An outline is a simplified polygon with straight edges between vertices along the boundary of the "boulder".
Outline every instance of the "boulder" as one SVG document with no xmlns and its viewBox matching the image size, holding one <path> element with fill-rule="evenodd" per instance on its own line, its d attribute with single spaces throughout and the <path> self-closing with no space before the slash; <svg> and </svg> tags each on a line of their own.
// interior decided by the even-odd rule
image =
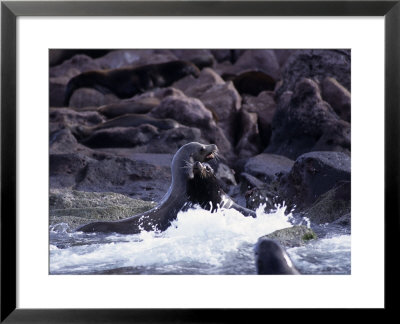
<svg viewBox="0 0 400 324">
<path fill-rule="evenodd" d="M 279 181 L 279 187 L 280 195 L 285 198 L 289 206 L 296 206 L 296 210 L 303 210 L 313 204 L 320 196 L 336 186 L 340 181 L 351 181 L 351 164 L 350 157 L 344 153 L 336 152 L 310 152 L 299 157 L 295 162 L 291 170 L 288 174 L 282 176 Z"/>
<path fill-rule="evenodd" d="M 227 139 L 233 144 L 235 141 L 236 125 L 235 125 L 237 114 L 241 106 L 241 98 L 231 82 L 222 84 L 216 84 L 203 93 L 199 98 L 205 106 L 212 111 L 217 120 L 217 124 L 223 131 Z"/>
<path fill-rule="evenodd" d="M 144 65 L 153 64 L 163 63 L 176 60 L 178 59 L 171 51 L 167 50 L 157 49 L 159 50 L 147 49 L 132 49 L 130 50 L 118 50 L 112 51 L 102 57 L 95 60 L 96 63 L 99 67 L 99 69 L 112 69 L 128 67 L 135 67 Z"/>
<path fill-rule="evenodd" d="M 72 109 L 66 108 L 50 108 L 49 119 L 50 123 L 57 123 L 61 126 L 81 125 L 90 126 L 97 125 L 105 121 L 105 119 L 102 115 L 95 111 L 77 111 Z"/>
<path fill-rule="evenodd" d="M 66 90 L 66 86 L 68 82 L 69 78 L 67 77 L 61 76 L 59 77 L 50 77 L 49 82 L 49 103 L 50 107 L 63 107 L 64 105 L 64 99 Z"/>
<path fill-rule="evenodd" d="M 50 176 L 50 188 L 72 188 L 76 183 L 79 179 L 83 171 L 88 164 L 92 159 L 85 154 L 79 153 L 67 153 L 56 153 L 50 154 L 49 162 Z"/>
<path fill-rule="evenodd" d="M 270 76 L 275 80 L 278 80 L 280 76 L 280 66 L 278 61 L 273 50 L 260 50 L 247 50 L 243 52 L 231 68 L 226 70 L 225 73 L 235 74 L 237 75 L 244 72 L 249 71 L 260 71 L 265 73 Z"/>
<path fill-rule="evenodd" d="M 245 172 L 242 172 L 240 175 L 240 181 L 241 189 L 240 187 L 241 192 L 245 192 L 254 188 L 260 189 L 260 188 L 264 187 L 264 182 L 261 181 L 257 178 L 252 175 Z M 253 207 L 249 209 L 255 209 L 258 207 L 252 206 Z M 250 204 L 246 204 L 247 206 Z"/>
<path fill-rule="evenodd" d="M 323 81 L 321 85 L 322 93 L 322 98 L 331 105 L 340 118 L 348 122 L 352 121 L 351 120 L 351 95 L 349 91 L 344 87 L 335 79 L 331 77 L 326 77 Z"/>
<path fill-rule="evenodd" d="M 88 56 L 92 58 L 97 58 L 103 56 L 109 52 L 110 52 L 110 50 L 88 49 L 75 49 L 77 50 L 69 49 L 50 49 L 49 52 L 49 59 L 50 67 L 58 66 L 66 60 L 78 54 L 83 54 Z"/>
<path fill-rule="evenodd" d="M 151 111 L 150 115 L 157 118 L 170 118 L 175 120 L 182 124 L 187 126 L 204 127 L 209 127 L 213 122 L 213 117 L 211 112 L 207 109 L 205 107 L 201 101 L 197 99 L 184 96 L 166 96 L 161 102 L 159 106 L 155 108 Z"/>
<path fill-rule="evenodd" d="M 99 70 L 100 67 L 93 58 L 83 54 L 78 54 L 65 61 L 61 64 L 50 68 L 49 72 L 50 78 L 57 77 L 67 77 L 69 81 L 69 79 L 83 72 L 94 70 Z"/>
<path fill-rule="evenodd" d="M 189 97 L 199 98 L 203 93 L 216 84 L 223 84 L 226 82 L 213 70 L 209 68 L 204 68 L 201 72 L 198 78 L 194 78 L 194 77 L 190 75 L 185 77 L 180 80 L 176 81 L 172 86 L 172 87 L 180 90 Z"/>
<path fill-rule="evenodd" d="M 319 197 L 312 206 L 305 211 L 304 215 L 310 219 L 314 223 L 318 224 L 335 223 L 346 226 L 350 226 L 351 198 L 351 185 L 350 181 L 341 181 L 334 188 L 328 191 Z"/>
<path fill-rule="evenodd" d="M 200 129 L 201 133 L 201 137 L 205 139 L 207 143 L 213 143 L 218 146 L 219 150 L 226 159 L 231 159 L 233 152 L 231 144 L 222 130 L 217 125 L 210 110 L 209 111 L 199 99 L 187 97 L 179 91 L 170 95 L 166 95 L 161 102 L 161 104 L 150 112 L 150 115 L 159 118 L 171 118 L 178 121 L 182 124 L 193 128 Z M 186 142 L 191 142 L 188 138 Z"/>
<path fill-rule="evenodd" d="M 231 59 L 232 54 L 232 50 L 226 49 L 212 49 L 211 52 L 218 63 L 219 62 L 230 61 Z"/>
<path fill-rule="evenodd" d="M 160 105 L 160 99 L 154 97 L 150 97 L 138 98 L 134 97 L 133 99 L 126 100 L 122 100 L 119 102 L 114 103 L 99 107 L 98 112 L 108 118 L 114 118 L 122 115 L 129 114 L 146 114 L 156 107 Z"/>
<path fill-rule="evenodd" d="M 215 62 L 215 59 L 213 55 L 210 50 L 202 49 L 176 49 L 171 51 L 179 60 L 189 61 L 193 63 L 200 69 L 213 66 Z"/>
<path fill-rule="evenodd" d="M 101 92 L 93 88 L 80 88 L 75 90 L 72 95 L 69 102 L 69 107 L 81 108 L 91 106 L 101 106 L 121 101 L 118 97 L 111 93 L 104 94 Z"/>
<path fill-rule="evenodd" d="M 246 191 L 245 192 L 246 207 L 252 210 L 255 210 L 262 206 L 264 207 L 264 212 L 269 213 L 275 211 L 280 206 L 286 205 L 283 198 L 278 191 L 275 184 L 268 184 L 262 183 L 261 185 L 258 183 L 253 181 L 254 185 Z M 291 209 L 286 209 L 286 214 L 291 213 Z M 249 179 L 249 176 L 245 177 Z"/>
<path fill-rule="evenodd" d="M 290 49 L 275 49 L 274 52 L 275 55 L 281 68 L 285 65 L 289 57 L 297 51 L 298 50 Z"/>
<path fill-rule="evenodd" d="M 257 97 L 251 96 L 243 96 L 243 102 L 242 109 L 252 113 L 256 113 L 258 118 L 258 126 L 262 143 L 265 148 L 268 145 L 271 137 L 272 131 L 272 125 L 273 117 L 275 113 L 276 109 L 276 104 L 273 96 L 273 92 L 267 91 L 262 91 Z"/>
<path fill-rule="evenodd" d="M 92 148 L 113 147 L 133 147 L 143 145 L 148 143 L 154 138 L 159 135 L 159 132 L 155 126 L 145 124 L 137 127 L 115 127 L 97 130 L 92 133 L 87 137 L 82 140 L 81 139 L 81 143 L 87 146 Z"/>
<path fill-rule="evenodd" d="M 273 91 L 275 87 L 276 82 L 274 78 L 267 74 L 263 72 L 259 71 L 250 71 L 239 74 L 240 75 L 228 76 L 227 75 L 226 80 L 231 80 L 237 90 L 241 95 L 248 94 L 254 96 L 258 96 L 260 92 L 265 91 Z"/>
<path fill-rule="evenodd" d="M 284 174 L 289 173 L 295 162 L 283 156 L 265 153 L 260 154 L 249 158 L 244 167 L 244 172 L 256 177 L 265 183 L 266 182 L 271 182 L 275 178 L 276 174 L 280 173 Z"/>
<path fill-rule="evenodd" d="M 90 222 L 97 221 L 113 221 L 129 217 L 146 211 L 155 206 L 155 202 L 149 202 L 130 198 L 122 194 L 103 192 L 86 192 L 64 189 L 50 189 L 49 196 L 49 215 L 50 225 L 54 225 L 60 223 L 67 223 L 71 229 Z"/>
<path fill-rule="evenodd" d="M 348 90 L 351 91 L 351 55 L 350 50 L 310 49 L 298 50 L 289 57 L 282 72 L 282 85 L 276 89 L 276 96 L 279 98 L 285 91 L 294 91 L 298 82 L 305 77 L 321 83 L 326 77 L 333 77 Z"/>
<path fill-rule="evenodd" d="M 157 164 L 157 160 L 152 162 L 143 160 L 137 160 L 126 157 L 107 155 L 105 158 L 96 160 L 94 159 L 89 160 L 76 178 L 76 183 L 73 189 L 82 191 L 113 192 L 122 193 L 134 197 L 147 200 L 159 201 L 167 191 L 171 182 L 170 166 L 161 166 Z"/>
<path fill-rule="evenodd" d="M 255 155 L 261 152 L 262 150 L 261 140 L 258 128 L 258 118 L 256 113 L 251 113 L 243 109 L 241 109 L 238 115 L 239 127 L 240 131 L 238 135 L 238 142 L 235 148 L 236 154 L 242 158 L 247 158 Z"/>
<path fill-rule="evenodd" d="M 305 226 L 301 225 L 299 226 L 295 226 L 286 228 L 279 230 L 274 231 L 274 232 L 267 235 L 265 237 L 276 240 L 282 245 L 287 248 L 302 246 L 309 242 L 309 241 L 317 238 L 317 236 L 313 230 Z"/>
<path fill-rule="evenodd" d="M 53 125 L 55 124 L 50 124 L 50 135 L 49 148 L 50 154 L 57 153 L 73 153 L 77 151 L 80 145 L 75 137 L 69 128 L 64 128 L 59 126 L 59 124 Z M 55 128 L 52 131 L 52 125 Z"/>
<path fill-rule="evenodd" d="M 319 87 L 315 82 L 309 79 L 302 79 L 297 85 L 294 93 L 287 92 L 279 100 L 272 124 L 272 133 L 270 144 L 264 152 L 287 156 L 288 158 L 295 159 L 302 154 L 312 151 L 321 150 L 343 152 L 350 155 L 350 124 L 340 119 L 329 104 L 322 100 Z"/>
</svg>

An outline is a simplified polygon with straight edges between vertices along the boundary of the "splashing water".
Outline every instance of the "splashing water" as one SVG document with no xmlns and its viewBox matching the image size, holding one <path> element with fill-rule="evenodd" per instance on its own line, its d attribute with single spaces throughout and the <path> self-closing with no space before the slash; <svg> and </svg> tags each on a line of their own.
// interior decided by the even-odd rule
<svg viewBox="0 0 400 324">
<path fill-rule="evenodd" d="M 256 212 L 257 218 L 245 217 L 234 209 L 220 209 L 215 213 L 199 208 L 193 208 L 183 212 L 179 212 L 176 219 L 167 230 L 161 233 L 156 231 L 147 232 L 143 230 L 140 234 L 130 235 L 90 233 L 68 232 L 68 228 L 61 226 L 50 229 L 50 274 L 252 274 L 256 273 L 253 248 L 259 237 L 271 233 L 276 230 L 293 226 L 290 222 L 292 215 L 285 215 L 285 207 L 280 207 L 274 212 L 265 214 L 262 205 Z M 293 258 L 295 262 L 301 263 L 301 260 Z"/>
</svg>

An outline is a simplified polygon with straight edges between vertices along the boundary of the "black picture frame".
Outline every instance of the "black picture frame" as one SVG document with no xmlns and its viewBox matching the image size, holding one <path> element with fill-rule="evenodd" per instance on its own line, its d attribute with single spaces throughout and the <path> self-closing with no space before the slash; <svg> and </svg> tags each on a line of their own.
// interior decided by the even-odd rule
<svg viewBox="0 0 400 324">
<path fill-rule="evenodd" d="M 16 161 L 16 32 L 16 20 L 18 16 L 384 16 L 385 24 L 385 207 L 385 309 L 389 310 L 395 308 L 395 300 L 390 298 L 398 282 L 396 268 L 393 263 L 393 238 L 399 237 L 399 162 L 400 148 L 399 144 L 400 72 L 400 0 L 394 1 L 154 1 L 100 1 L 65 2 L 55 1 L 2 1 L 1 6 L 1 322 L 10 323 L 126 323 L 172 322 L 176 323 L 219 322 L 236 322 L 243 316 L 250 319 L 265 315 L 263 310 L 238 310 L 217 309 L 211 310 L 175 309 L 16 309 L 16 209 Z"/>
</svg>

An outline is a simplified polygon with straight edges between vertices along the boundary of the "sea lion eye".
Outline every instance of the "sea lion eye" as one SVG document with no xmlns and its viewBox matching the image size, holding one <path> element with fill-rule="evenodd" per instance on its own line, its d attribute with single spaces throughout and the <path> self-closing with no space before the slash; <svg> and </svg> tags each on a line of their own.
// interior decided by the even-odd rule
<svg viewBox="0 0 400 324">
<path fill-rule="evenodd" d="M 200 152 L 204 152 L 205 151 L 205 147 L 201 147 Z"/>
</svg>

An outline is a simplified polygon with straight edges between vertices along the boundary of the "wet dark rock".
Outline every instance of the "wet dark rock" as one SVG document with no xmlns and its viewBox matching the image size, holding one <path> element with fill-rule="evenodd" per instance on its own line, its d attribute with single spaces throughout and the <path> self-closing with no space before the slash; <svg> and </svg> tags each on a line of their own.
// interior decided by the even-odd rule
<svg viewBox="0 0 400 324">
<path fill-rule="evenodd" d="M 264 183 L 272 181 L 278 173 L 288 173 L 294 165 L 294 161 L 287 158 L 283 156 L 264 153 L 249 158 L 247 162 L 244 167 L 244 171 L 249 174 L 254 176 L 263 181 Z"/>
<path fill-rule="evenodd" d="M 238 49 L 234 50 L 230 49 L 213 49 L 215 50 L 211 50 L 211 52 L 214 56 L 218 63 L 219 62 L 229 62 L 230 65 L 234 64 L 238 59 L 246 50 L 244 49 Z"/>
<path fill-rule="evenodd" d="M 63 107 L 64 105 L 64 97 L 66 89 L 66 86 L 68 82 L 69 78 L 67 77 L 59 76 L 61 77 L 51 77 L 49 80 L 49 101 L 50 107 Z"/>
<path fill-rule="evenodd" d="M 350 154 L 350 124 L 340 119 L 329 104 L 322 100 L 318 85 L 313 81 L 309 79 L 302 79 L 297 85 L 294 93 L 286 93 L 278 103 L 277 109 L 272 124 L 272 134 L 270 143 L 265 152 L 279 154 L 294 159 L 304 153 L 317 150 L 336 151 Z"/>
<path fill-rule="evenodd" d="M 298 50 L 290 56 L 286 62 L 285 67 L 282 73 L 282 84 L 276 91 L 276 96 L 279 97 L 286 91 L 294 91 L 298 82 L 305 77 L 321 83 L 326 77 L 333 77 L 348 90 L 351 91 L 351 57 L 350 50 L 331 50 L 321 49 L 315 50 L 309 49 L 307 50 Z"/>
<path fill-rule="evenodd" d="M 296 206 L 296 210 L 301 210 L 311 206 L 323 194 L 333 188 L 342 181 L 350 181 L 351 175 L 351 168 L 350 157 L 344 153 L 336 152 L 312 152 L 303 155 L 298 158 L 289 173 L 281 177 L 279 181 L 279 187 L 280 195 L 286 199 L 287 204 L 291 207 Z"/>
<path fill-rule="evenodd" d="M 179 95 L 173 95 L 165 96 L 160 105 L 151 111 L 150 115 L 159 118 L 171 118 L 179 122 L 184 125 L 191 127 L 198 127 L 201 131 L 201 135 L 207 142 L 216 144 L 225 158 L 230 159 L 232 155 L 232 149 L 231 144 L 222 130 L 217 125 L 210 110 L 206 108 L 202 102 L 199 99 L 187 97 L 185 95 L 177 93 Z M 188 139 L 187 142 L 191 142 Z"/>
<path fill-rule="evenodd" d="M 340 118 L 350 123 L 351 117 L 351 95 L 349 91 L 339 83 L 336 79 L 330 77 L 326 77 L 323 81 L 321 85 L 322 93 L 322 98 L 331 105 Z"/>
<path fill-rule="evenodd" d="M 245 192 L 253 188 L 257 188 L 258 189 L 264 187 L 264 182 L 263 182 L 257 178 L 252 175 L 245 172 L 242 172 L 240 175 L 241 191 L 244 192 Z M 254 209 L 256 208 L 252 208 L 250 209 Z"/>
<path fill-rule="evenodd" d="M 49 119 L 50 123 L 57 123 L 64 126 L 79 125 L 91 126 L 99 124 L 104 122 L 105 118 L 101 115 L 95 111 L 77 111 L 72 109 L 64 108 L 50 108 Z"/>
<path fill-rule="evenodd" d="M 277 59 L 273 50 L 246 50 L 237 60 L 233 66 L 230 70 L 225 71 L 225 73 L 238 74 L 248 71 L 260 71 L 265 73 L 270 76 L 275 80 L 279 79 L 280 75 L 280 68 L 279 63 Z"/>
<path fill-rule="evenodd" d="M 162 100 L 160 105 L 156 108 L 151 111 L 151 116 L 159 118 L 171 118 L 175 120 L 184 125 L 191 126 L 205 127 L 209 127 L 213 122 L 213 117 L 211 112 L 207 109 L 206 109 L 201 101 L 197 99 L 184 96 L 167 96 Z"/>
<path fill-rule="evenodd" d="M 117 127 L 102 129 L 95 131 L 87 137 L 80 142 L 87 146 L 92 148 L 111 147 L 133 147 L 141 145 L 147 144 L 150 140 L 159 135 L 159 132 L 156 127 L 151 125 L 146 124 L 136 127 Z"/>
<path fill-rule="evenodd" d="M 333 220 L 333 224 L 341 226 L 348 228 L 351 226 L 351 213 L 348 213 L 340 217 L 334 221 Z"/>
<path fill-rule="evenodd" d="M 350 226 L 351 196 L 351 185 L 350 181 L 341 181 L 334 188 L 321 195 L 313 205 L 304 212 L 304 215 L 310 219 L 313 223 L 322 224 L 335 222 L 340 225 Z"/>
<path fill-rule="evenodd" d="M 237 184 L 235 177 L 235 173 L 230 167 L 223 163 L 218 163 L 218 166 L 216 171 L 215 172 L 215 176 L 224 183 L 228 186 L 232 185 L 234 186 L 238 185 Z"/>
<path fill-rule="evenodd" d="M 78 142 L 73 134 L 69 128 L 63 128 L 58 124 L 54 125 L 54 123 L 49 125 L 54 126 L 54 130 L 52 132 L 52 127 L 50 129 L 50 139 L 49 143 L 50 153 L 72 153 L 76 152 L 76 151 L 79 146 Z"/>
<path fill-rule="evenodd" d="M 176 82 L 172 86 L 177 89 L 181 90 L 183 93 L 189 97 L 200 98 L 203 93 L 216 84 L 223 84 L 226 82 L 213 70 L 209 68 L 204 68 L 201 72 L 198 78 L 194 78 L 193 76 L 187 76 Z"/>
<path fill-rule="evenodd" d="M 99 67 L 104 70 L 107 69 L 112 69 L 130 67 L 134 67 L 143 65 L 163 63 L 171 61 L 177 60 L 176 56 L 168 50 L 156 49 L 133 49 L 129 50 L 116 50 L 109 53 L 102 57 L 95 60 Z"/>
<path fill-rule="evenodd" d="M 50 188 L 70 188 L 74 186 L 78 180 L 82 171 L 88 164 L 88 163 L 93 160 L 86 155 L 81 153 L 54 153 L 50 155 L 49 163 L 50 173 Z"/>
<path fill-rule="evenodd" d="M 178 149 L 185 144 L 192 142 L 197 142 L 204 143 L 206 142 L 202 135 L 200 129 L 193 127 L 186 127 L 182 126 L 176 128 L 170 129 L 162 132 L 159 137 L 153 138 L 149 143 L 138 150 L 138 152 L 161 153 L 168 153 L 175 154 Z"/>
<path fill-rule="evenodd" d="M 231 59 L 232 54 L 232 50 L 226 49 L 219 49 L 215 50 L 211 50 L 211 52 L 216 60 L 217 62 L 230 61 Z"/>
<path fill-rule="evenodd" d="M 153 162 L 140 160 L 135 160 L 126 157 L 112 156 L 108 156 L 101 160 L 89 160 L 86 166 L 81 171 L 73 189 L 84 191 L 124 193 L 132 197 L 139 197 L 145 200 L 159 200 L 167 191 L 171 180 L 170 167 L 160 167 L 155 159 Z"/>
<path fill-rule="evenodd" d="M 98 108 L 98 112 L 107 117 L 108 118 L 112 118 L 127 114 L 146 114 L 156 107 L 160 105 L 160 99 L 152 97 L 146 98 L 136 98 L 129 100 L 123 100 L 119 102 L 103 106 Z"/>
<path fill-rule="evenodd" d="M 79 54 L 83 54 L 93 58 L 95 58 L 103 56 L 109 52 L 110 52 L 110 50 L 88 49 L 78 49 L 74 50 L 68 49 L 50 49 L 49 52 L 49 61 L 50 67 L 56 66 L 62 64 L 65 60 L 69 59 L 74 56 Z"/>
<path fill-rule="evenodd" d="M 238 112 L 241 106 L 241 98 L 231 82 L 221 84 L 216 84 L 203 93 L 199 98 L 205 106 L 212 111 L 217 120 L 217 126 L 221 128 L 225 134 L 226 138 L 233 144 L 235 142 L 236 124 L 235 126 L 237 112 Z"/>
<path fill-rule="evenodd" d="M 69 102 L 69 107 L 81 108 L 91 106 L 101 106 L 113 103 L 120 101 L 118 97 L 111 93 L 103 94 L 103 93 L 92 88 L 80 88 L 75 90 L 72 95 Z"/>
<path fill-rule="evenodd" d="M 146 211 L 155 206 L 155 203 L 141 200 L 133 199 L 121 194 L 108 192 L 85 192 L 66 189 L 50 189 L 49 196 L 49 209 L 50 225 L 61 223 L 66 223 L 73 229 L 81 225 L 96 221 L 113 221 L 132 216 Z"/>
<path fill-rule="evenodd" d="M 282 245 L 287 248 L 302 246 L 309 242 L 309 241 L 317 238 L 317 236 L 313 230 L 303 225 L 296 226 L 290 227 L 275 231 L 272 233 L 265 236 L 265 237 L 276 240 Z"/>
<path fill-rule="evenodd" d="M 256 185 L 252 188 L 246 191 L 245 193 L 246 207 L 252 210 L 256 210 L 262 206 L 265 213 L 269 213 L 275 211 L 278 207 L 283 206 L 287 206 L 284 203 L 284 198 L 280 194 L 278 190 L 274 184 L 267 184 L 263 183 L 262 185 Z M 286 213 L 288 213 L 292 210 L 286 208 Z"/>
<path fill-rule="evenodd" d="M 181 125 L 173 119 L 164 118 L 166 119 L 159 119 L 148 115 L 136 114 L 126 114 L 106 121 L 91 127 L 89 126 L 84 126 L 76 125 L 71 127 L 72 132 L 76 136 L 78 140 L 82 141 L 86 138 L 90 136 L 95 132 L 104 130 L 108 130 L 112 128 L 128 128 L 144 126 L 151 126 L 151 128 L 143 128 L 144 132 L 156 134 L 153 130 L 167 130 L 179 127 Z"/>
<path fill-rule="evenodd" d="M 281 68 L 285 65 L 289 57 L 297 51 L 298 50 L 282 49 L 275 49 L 274 52 L 277 59 Z"/>
<path fill-rule="evenodd" d="M 252 113 L 256 113 L 258 117 L 258 126 L 262 143 L 265 148 L 268 145 L 271 137 L 272 131 L 272 125 L 273 117 L 275 113 L 276 109 L 276 104 L 273 97 L 273 92 L 267 91 L 262 91 L 257 97 L 249 96 L 243 96 L 243 102 L 242 109 Z"/>
<path fill-rule="evenodd" d="M 176 49 L 170 51 L 178 58 L 182 60 L 189 61 L 193 63 L 200 69 L 213 66 L 215 62 L 215 59 L 211 51 L 204 49 L 196 49 L 180 50 Z"/>
<path fill-rule="evenodd" d="M 273 91 L 275 87 L 276 82 L 274 78 L 267 74 L 263 72 L 259 71 L 249 71 L 240 74 L 236 76 L 228 77 L 225 79 L 231 80 L 237 90 L 241 95 L 248 94 L 254 96 L 258 96 L 260 92 L 265 91 Z"/>
<path fill-rule="evenodd" d="M 50 68 L 49 72 L 51 77 L 66 77 L 69 79 L 83 72 L 87 71 L 96 70 L 100 69 L 100 67 L 93 58 L 83 54 L 78 54 L 69 59 L 65 61 L 61 64 Z"/>
<path fill-rule="evenodd" d="M 238 122 L 239 120 L 238 128 L 241 132 L 238 132 L 238 142 L 235 148 L 235 151 L 237 155 L 241 156 L 241 158 L 247 158 L 259 153 L 262 151 L 262 147 L 261 140 L 258 128 L 258 117 L 256 113 L 251 113 L 243 109 L 241 109 L 238 115 Z"/>
</svg>

